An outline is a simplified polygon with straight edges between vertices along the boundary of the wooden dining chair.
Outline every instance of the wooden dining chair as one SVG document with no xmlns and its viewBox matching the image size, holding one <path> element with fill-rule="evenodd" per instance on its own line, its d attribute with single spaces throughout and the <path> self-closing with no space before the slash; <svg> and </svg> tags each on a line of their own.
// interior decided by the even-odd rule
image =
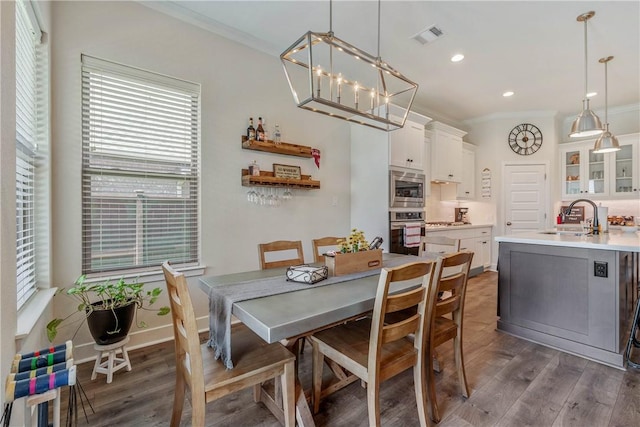
<svg viewBox="0 0 640 427">
<path fill-rule="evenodd" d="M 258 245 L 260 264 L 260 269 L 269 269 L 304 264 L 304 258 L 302 245 L 302 241 L 287 241 L 281 240 L 267 243 L 262 243 Z M 268 253 L 279 253 L 285 256 L 291 256 L 287 255 L 292 251 L 296 251 L 296 257 L 294 258 L 281 259 L 273 261 L 267 261 L 266 258 Z"/>
<path fill-rule="evenodd" d="M 418 256 L 422 256 L 426 253 L 434 253 L 441 254 L 458 252 L 460 249 L 460 239 L 456 239 L 443 236 L 430 236 L 422 236 L 419 248 L 419 252 Z"/>
<path fill-rule="evenodd" d="M 318 412 L 321 399 L 359 379 L 367 384 L 367 398 L 369 426 L 380 426 L 380 410 L 379 401 L 380 383 L 408 369 L 413 368 L 415 390 L 419 419 L 422 426 L 429 425 L 426 397 L 427 379 L 424 360 L 426 324 L 425 310 L 428 291 L 435 276 L 436 265 L 439 261 L 425 260 L 390 269 L 383 268 L 380 274 L 372 316 L 344 324 L 316 333 L 310 337 L 313 347 L 313 380 L 312 401 L 314 413 Z M 344 370 L 335 383 L 328 384 L 322 389 L 323 367 L 326 357 L 329 364 L 336 364 Z M 407 309 L 415 306 L 415 315 L 396 323 L 385 323 L 385 313 Z M 392 283 L 405 280 L 414 280 L 419 285 L 412 289 L 398 294 L 389 294 Z M 410 338 L 411 333 L 415 335 L 414 339 Z"/>
<path fill-rule="evenodd" d="M 440 417 L 436 398 L 434 372 L 432 368 L 436 348 L 449 340 L 453 340 L 455 362 L 459 383 L 463 396 L 468 398 L 470 394 L 466 379 L 464 363 L 462 338 L 464 305 L 469 272 L 474 252 L 463 251 L 457 253 L 444 255 L 441 260 L 440 268 L 436 273 L 433 285 L 430 289 L 426 311 L 428 337 L 426 341 L 426 355 L 425 360 L 430 362 L 427 370 L 428 380 L 428 388 L 431 419 L 436 423 L 440 421 Z M 455 273 L 444 275 L 448 271 L 455 271 Z"/>
<path fill-rule="evenodd" d="M 321 248 L 330 247 L 336 248 L 341 240 L 344 240 L 344 238 L 338 237 L 322 237 L 324 238 L 313 239 L 312 242 L 315 260 L 315 262 L 321 263 L 324 262 L 324 257 Z"/>
<path fill-rule="evenodd" d="M 270 399 L 265 393 L 261 393 L 259 388 L 261 383 L 271 379 L 280 379 L 282 391 L 282 404 L 278 405 L 274 400 L 267 402 L 267 406 L 285 426 L 295 427 L 295 356 L 279 343 L 269 344 L 256 335 L 242 323 L 237 323 L 231 326 L 231 343 L 234 365 L 234 369 L 227 369 L 220 359 L 216 360 L 214 356 L 215 351 L 204 344 L 200 343 L 194 310 L 184 275 L 175 271 L 166 261 L 162 266 L 166 282 L 172 315 L 175 345 L 176 379 L 171 427 L 180 426 L 185 395 L 188 388 L 191 395 L 192 416 L 190 426 L 205 426 L 205 404 L 237 391 L 254 386 L 254 398 Z M 276 406 L 283 408 L 282 412 L 275 410 Z"/>
</svg>

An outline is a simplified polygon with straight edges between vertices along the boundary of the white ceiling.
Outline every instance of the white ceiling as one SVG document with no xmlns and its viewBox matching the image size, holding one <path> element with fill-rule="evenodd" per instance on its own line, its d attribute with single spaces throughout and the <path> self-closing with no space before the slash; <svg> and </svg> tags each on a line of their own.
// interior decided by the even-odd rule
<svg viewBox="0 0 640 427">
<path fill-rule="evenodd" d="M 612 55 L 616 58 L 608 64 L 608 108 L 640 103 L 640 1 L 414 1 L 384 0 L 381 4 L 381 40 L 380 53 L 383 59 L 406 76 L 420 84 L 413 109 L 424 114 L 455 121 L 521 111 L 554 111 L 563 116 L 577 114 L 581 109 L 584 90 L 584 24 L 576 20 L 577 16 L 592 10 L 597 13 L 588 23 L 588 91 L 598 91 L 590 106 L 600 114 L 604 109 L 604 67 L 597 59 Z M 329 30 L 329 1 L 263 1 L 177 1 L 143 2 L 143 4 L 270 54 L 276 57 L 307 31 L 325 32 Z M 336 36 L 374 55 L 377 51 L 378 2 L 374 0 L 353 1 L 335 0 L 333 4 L 333 30 Z M 446 35 L 431 44 L 423 45 L 412 39 L 413 35 L 435 23 Z M 465 60 L 456 64 L 449 62 L 454 53 L 464 53 Z M 508 89 L 516 93 L 510 98 L 503 98 L 502 93 Z"/>
</svg>

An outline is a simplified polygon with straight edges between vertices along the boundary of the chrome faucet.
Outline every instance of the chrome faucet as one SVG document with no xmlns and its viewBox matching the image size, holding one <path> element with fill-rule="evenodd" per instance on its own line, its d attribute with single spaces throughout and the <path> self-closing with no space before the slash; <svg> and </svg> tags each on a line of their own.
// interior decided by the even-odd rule
<svg viewBox="0 0 640 427">
<path fill-rule="evenodd" d="M 593 208 L 594 213 L 593 228 L 592 234 L 599 234 L 599 223 L 597 210 L 597 205 L 592 201 L 588 199 L 577 199 L 572 202 L 564 212 L 563 217 L 570 214 L 574 205 L 579 202 L 585 202 L 591 204 Z"/>
</svg>

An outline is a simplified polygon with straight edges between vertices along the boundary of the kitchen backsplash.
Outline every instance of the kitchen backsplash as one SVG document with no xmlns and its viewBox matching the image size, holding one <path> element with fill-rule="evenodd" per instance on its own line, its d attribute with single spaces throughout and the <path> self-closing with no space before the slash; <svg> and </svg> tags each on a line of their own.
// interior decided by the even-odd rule
<svg viewBox="0 0 640 427">
<path fill-rule="evenodd" d="M 473 224 L 495 224 L 496 218 L 496 209 L 493 203 L 472 201 L 440 201 L 440 194 L 441 184 L 431 184 L 431 196 L 427 199 L 425 208 L 426 216 L 426 220 L 431 222 L 438 221 L 442 221 L 451 222 L 455 221 L 454 213 L 455 207 L 465 207 L 469 208 L 467 216 L 469 222 Z"/>
</svg>

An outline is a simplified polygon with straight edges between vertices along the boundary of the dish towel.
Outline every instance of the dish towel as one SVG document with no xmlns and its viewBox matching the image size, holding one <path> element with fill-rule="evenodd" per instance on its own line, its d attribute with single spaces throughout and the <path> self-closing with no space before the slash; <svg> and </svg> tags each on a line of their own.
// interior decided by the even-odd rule
<svg viewBox="0 0 640 427">
<path fill-rule="evenodd" d="M 419 247 L 421 238 L 421 227 L 422 227 L 420 223 L 406 223 L 404 229 L 404 247 L 410 248 Z"/>
</svg>

